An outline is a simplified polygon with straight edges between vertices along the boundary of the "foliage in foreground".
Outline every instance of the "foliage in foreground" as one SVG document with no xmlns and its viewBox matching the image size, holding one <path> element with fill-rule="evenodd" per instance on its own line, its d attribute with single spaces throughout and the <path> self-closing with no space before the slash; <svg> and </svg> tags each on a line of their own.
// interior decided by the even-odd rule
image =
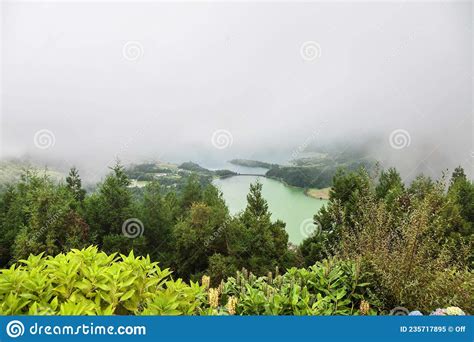
<svg viewBox="0 0 474 342">
<path fill-rule="evenodd" d="M 291 269 L 283 275 L 257 277 L 245 270 L 215 288 L 210 288 L 210 280 L 208 276 L 203 277 L 203 284 L 191 282 L 187 284 L 180 279 L 173 280 L 169 269 L 162 269 L 147 257 L 135 257 L 132 252 L 128 256 L 99 252 L 95 246 L 80 250 L 75 250 L 55 256 L 32 255 L 26 260 L 0 271 L 0 314 L 5 315 L 172 315 L 214 315 L 218 314 L 299 315 L 357 314 L 367 283 L 362 283 L 359 269 L 353 263 L 336 261 L 320 263 L 308 269 Z"/>
<path fill-rule="evenodd" d="M 66 254 L 60 254 L 54 257 L 40 255 L 34 256 L 13 265 L 8 269 L 1 270 L 0 289 L 1 314 L 8 315 L 28 314 L 33 315 L 85 315 L 138 314 L 142 313 L 165 314 L 191 314 L 196 313 L 203 297 L 202 287 L 195 283 L 185 284 L 181 280 L 173 281 L 170 277 L 171 272 L 167 269 L 161 269 L 156 262 L 151 262 L 148 257 L 135 257 L 132 252 L 127 256 L 98 252 L 96 246 L 81 250 L 73 250 Z"/>
<path fill-rule="evenodd" d="M 364 295 L 369 284 L 363 281 L 363 276 L 357 264 L 347 261 L 325 260 L 305 269 L 291 268 L 285 274 L 273 276 L 271 272 L 265 277 L 257 277 L 246 271 L 238 272 L 236 277 L 230 277 L 224 285 L 224 295 L 233 296 L 239 298 L 236 313 L 246 315 L 352 315 L 359 314 L 361 305 L 364 301 Z M 367 310 L 362 309 L 363 314 L 376 313 L 367 306 Z"/>
<path fill-rule="evenodd" d="M 471 313 L 474 309 L 474 273 L 472 268 L 474 241 L 474 184 L 468 180 L 461 168 L 456 168 L 448 188 L 444 179 L 434 182 L 428 178 L 421 176 L 414 180 L 409 188 L 405 188 L 400 176 L 394 169 L 383 171 L 375 182 L 364 169 L 357 172 L 340 171 L 334 178 L 329 205 L 315 215 L 315 220 L 322 224 L 323 233 L 305 240 L 300 248 L 307 264 L 312 264 L 319 259 L 332 255 L 351 260 L 359 260 L 373 285 L 371 302 L 376 303 L 380 310 L 388 311 L 397 306 L 428 312 L 440 307 L 459 306 Z"/>
</svg>

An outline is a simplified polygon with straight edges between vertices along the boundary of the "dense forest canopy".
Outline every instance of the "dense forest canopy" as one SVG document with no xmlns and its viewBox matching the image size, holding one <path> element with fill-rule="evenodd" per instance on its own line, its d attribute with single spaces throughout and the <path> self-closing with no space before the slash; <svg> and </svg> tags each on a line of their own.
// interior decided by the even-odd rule
<svg viewBox="0 0 474 342">
<path fill-rule="evenodd" d="M 55 182 L 47 176 L 26 170 L 20 180 L 7 185 L 0 195 L 0 262 L 5 268 L 33 254 L 55 255 L 79 248 L 95 245 L 104 252 L 148 256 L 173 272 L 173 276 L 195 281 L 210 275 L 211 285 L 215 286 L 244 269 L 257 276 L 266 276 L 277 269 L 283 272 L 294 267 L 305 268 L 326 260 L 343 260 L 358 264 L 371 286 L 365 295 L 372 305 L 382 311 L 398 305 L 428 310 L 438 306 L 458 305 L 472 311 L 473 272 L 474 220 L 474 184 L 466 176 L 462 167 L 456 168 L 449 179 L 434 180 L 422 175 L 406 185 L 393 167 L 370 175 L 365 169 L 339 169 L 333 177 L 328 205 L 314 215 L 314 221 L 322 228 L 297 246 L 289 244 L 284 222 L 272 219 L 259 182 L 250 186 L 245 210 L 236 215 L 231 215 L 220 192 L 206 177 L 202 178 L 192 171 L 183 174 L 182 187 L 166 187 L 154 178 L 144 188 L 132 188 L 127 170 L 118 162 L 95 191 L 86 194 L 77 168 L 72 168 L 65 182 Z M 196 169 L 197 165 L 188 163 L 187 168 Z M 152 164 L 146 170 L 157 171 Z"/>
</svg>

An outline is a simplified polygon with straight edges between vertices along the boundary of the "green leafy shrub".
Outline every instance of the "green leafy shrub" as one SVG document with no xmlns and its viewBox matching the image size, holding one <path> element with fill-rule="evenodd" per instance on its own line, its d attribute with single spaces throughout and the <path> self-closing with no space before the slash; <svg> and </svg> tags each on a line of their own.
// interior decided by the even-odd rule
<svg viewBox="0 0 474 342">
<path fill-rule="evenodd" d="M 213 315 L 240 314 L 283 315 L 287 314 L 304 315 L 359 314 L 358 308 L 364 296 L 367 283 L 363 283 L 360 271 L 356 263 L 333 260 L 319 263 L 307 269 L 292 268 L 282 275 L 258 277 L 244 270 L 215 288 L 210 288 L 210 277 L 204 276 L 202 285 L 191 281 L 188 285 L 180 279 L 173 280 L 169 269 L 161 269 L 156 262 L 151 262 L 149 257 L 135 257 L 132 251 L 129 255 L 107 254 L 92 246 L 82 250 L 73 250 L 68 253 L 55 256 L 32 255 L 7 269 L 0 270 L 0 314 L 5 315 Z"/>
<path fill-rule="evenodd" d="M 372 295 L 384 282 L 369 284 L 366 279 L 378 279 L 379 273 L 368 273 L 356 262 L 337 259 L 324 260 L 306 269 L 291 268 L 281 275 L 276 271 L 275 276 L 271 272 L 266 276 L 258 277 L 244 269 L 213 288 L 209 277 L 203 276 L 202 285 L 196 282 L 185 283 L 181 279 L 173 280 L 169 269 L 161 269 L 156 262 L 151 262 L 149 257 L 135 257 L 132 251 L 129 255 L 105 254 L 93 246 L 82 250 L 73 250 L 68 253 L 55 256 L 32 255 L 7 269 L 0 270 L 0 314 L 5 315 L 225 315 L 229 314 L 250 315 L 343 315 L 376 314 L 374 308 L 381 307 Z M 432 275 L 433 279 L 424 289 L 416 303 L 430 303 L 433 307 L 445 302 L 451 306 L 462 302 L 462 307 L 469 310 L 473 305 L 472 290 L 474 285 L 472 271 L 466 270 L 438 272 Z"/>
<path fill-rule="evenodd" d="M 379 301 L 379 310 L 387 312 L 391 309 L 398 306 L 429 312 L 438 307 L 458 306 L 472 312 L 474 287 L 474 273 L 469 270 L 469 259 L 472 254 L 472 241 L 457 234 L 459 221 L 452 215 L 444 215 L 454 210 L 453 203 L 445 200 L 444 182 L 433 183 L 419 177 L 406 193 L 401 193 L 397 187 L 396 196 L 380 200 L 370 187 L 362 188 L 353 202 L 348 212 L 340 212 L 338 230 L 339 241 L 337 247 L 337 254 L 344 259 L 355 260 L 360 259 L 365 271 L 371 274 L 371 292 Z"/>
<path fill-rule="evenodd" d="M 307 269 L 290 268 L 286 274 L 273 276 L 270 272 L 267 277 L 257 277 L 245 270 L 238 272 L 236 278 L 229 278 L 224 287 L 223 294 L 228 297 L 233 296 L 239 298 L 235 313 L 246 315 L 344 315 L 359 314 L 359 306 L 364 297 L 365 291 L 368 284 L 363 282 L 363 278 L 358 266 L 354 262 L 333 260 L 324 260 Z"/>
<path fill-rule="evenodd" d="M 24 314 L 39 315 L 79 315 L 146 314 L 162 315 L 181 314 L 197 314 L 205 294 L 203 288 L 196 284 L 186 285 L 181 280 L 173 281 L 170 276 L 171 272 L 167 269 L 161 269 L 156 262 L 151 262 L 149 257 L 135 257 L 132 251 L 128 256 L 98 252 L 96 246 L 81 250 L 73 250 L 66 254 L 59 254 L 54 257 L 32 256 L 0 272 L 0 315 L 20 315 Z"/>
</svg>

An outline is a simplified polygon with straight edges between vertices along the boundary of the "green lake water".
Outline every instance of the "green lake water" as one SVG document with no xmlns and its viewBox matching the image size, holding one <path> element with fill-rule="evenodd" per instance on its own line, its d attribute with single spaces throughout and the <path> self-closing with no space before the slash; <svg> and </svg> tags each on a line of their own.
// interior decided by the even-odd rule
<svg viewBox="0 0 474 342">
<path fill-rule="evenodd" d="M 235 214 L 245 209 L 246 203 L 246 197 L 249 191 L 250 184 L 255 182 L 258 177 L 263 186 L 263 192 L 264 198 L 268 201 L 269 209 L 272 214 L 272 220 L 279 219 L 286 223 L 286 229 L 289 235 L 290 243 L 298 244 L 316 228 L 312 222 L 313 215 L 328 201 L 311 198 L 305 195 L 303 189 L 288 186 L 276 180 L 255 176 L 234 176 L 227 178 L 214 180 L 214 184 L 221 190 L 231 213 Z"/>
</svg>

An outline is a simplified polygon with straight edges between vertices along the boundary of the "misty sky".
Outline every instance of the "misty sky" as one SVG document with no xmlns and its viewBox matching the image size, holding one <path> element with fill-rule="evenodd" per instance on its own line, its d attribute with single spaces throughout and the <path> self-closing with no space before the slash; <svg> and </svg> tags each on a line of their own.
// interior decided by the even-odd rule
<svg viewBox="0 0 474 342">
<path fill-rule="evenodd" d="M 309 148 L 335 141 L 348 145 L 374 141 L 367 152 L 389 164 L 399 164 L 405 174 L 422 171 L 434 176 L 443 169 L 462 164 L 468 169 L 473 166 L 472 65 L 472 4 L 468 2 L 449 2 L 333 3 L 327 2 L 305 3 L 157 3 L 112 2 L 108 3 L 50 3 L 9 1 L 2 6 L 2 158 L 29 156 L 45 160 L 105 168 L 117 156 L 126 162 L 153 159 L 172 161 L 194 160 L 210 166 L 237 157 L 283 162 L 291 160 L 292 151 L 309 143 Z M 54 134 L 55 145 L 43 150 L 35 145 L 35 133 L 45 129 Z M 232 144 L 220 150 L 212 144 L 212 134 L 221 128 L 232 135 Z M 408 132 L 410 145 L 399 149 L 390 146 L 390 134 L 398 129 Z M 309 41 L 316 49 L 316 58 L 305 56 L 304 45 Z"/>
</svg>

